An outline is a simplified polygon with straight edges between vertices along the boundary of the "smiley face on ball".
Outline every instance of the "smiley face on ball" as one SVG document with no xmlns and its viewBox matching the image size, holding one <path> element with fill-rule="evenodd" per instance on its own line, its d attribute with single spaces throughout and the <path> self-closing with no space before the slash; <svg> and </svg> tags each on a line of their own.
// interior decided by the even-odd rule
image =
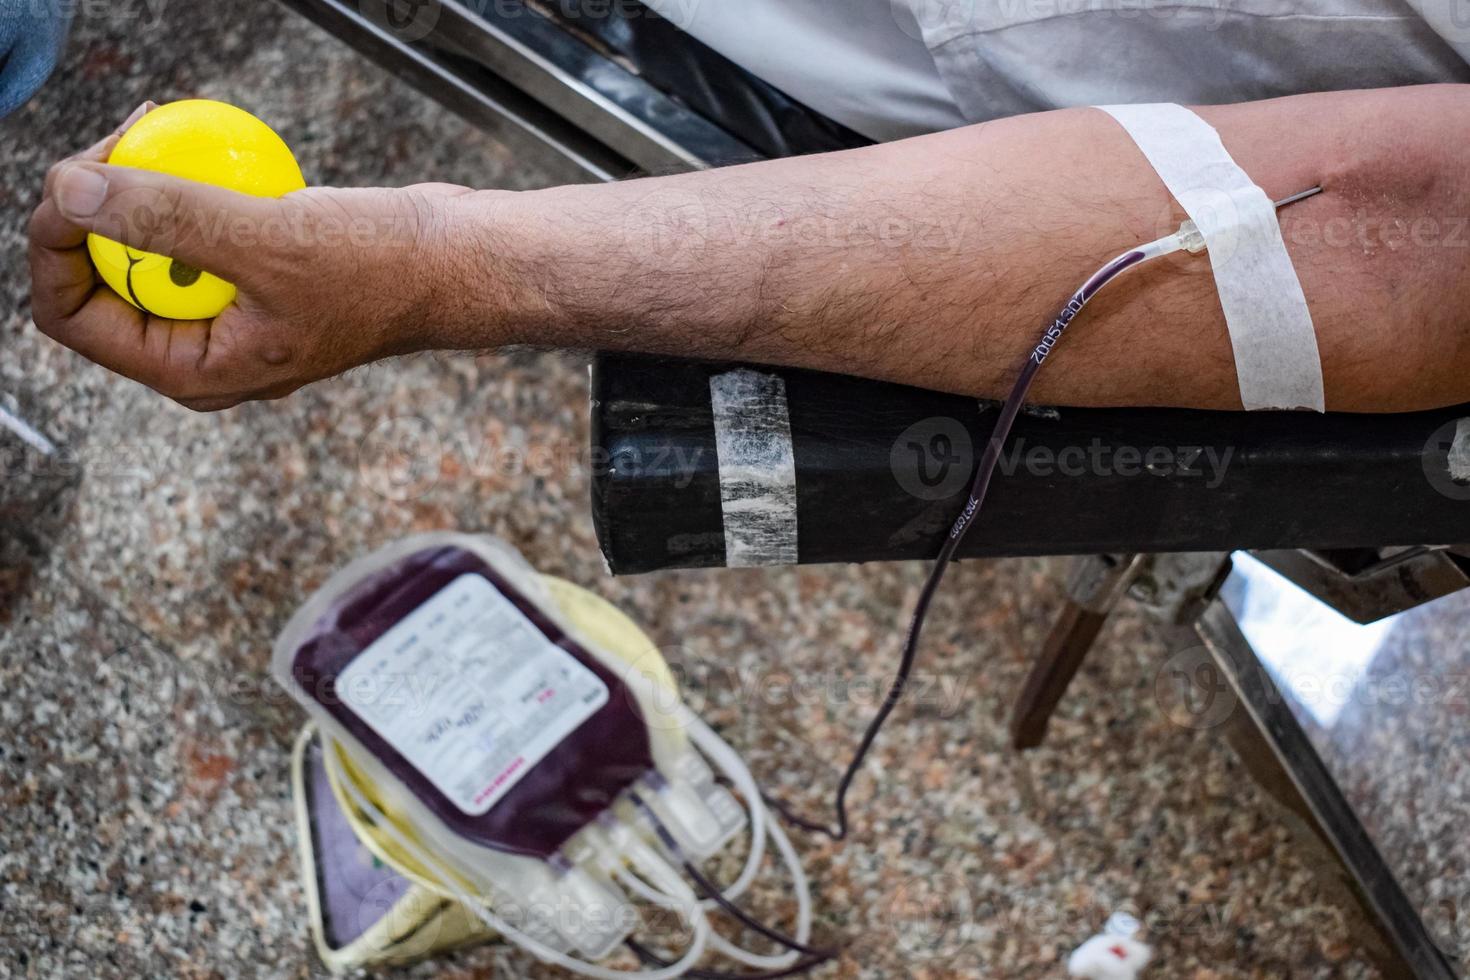
<svg viewBox="0 0 1470 980">
<path fill-rule="evenodd" d="M 168 104 L 150 112 L 126 132 L 108 159 L 110 164 L 150 170 L 258 196 L 277 197 L 306 187 L 299 168 L 287 145 L 267 125 L 245 111 L 223 103 L 206 100 L 189 100 Z M 94 234 L 88 236 L 89 253 L 102 278 L 117 294 L 136 307 L 152 315 L 177 320 L 212 319 L 228 307 L 237 294 L 234 285 L 213 274 L 167 256 L 146 252 Z M 140 207 L 132 218 L 141 223 L 148 219 L 148 208 Z"/>
<path fill-rule="evenodd" d="M 233 301 L 236 291 L 234 285 L 214 275 L 167 256 L 140 251 L 99 236 L 90 236 L 89 250 L 93 260 L 106 282 L 120 295 L 141 310 L 160 317 L 179 320 L 209 319 L 219 314 Z"/>
</svg>

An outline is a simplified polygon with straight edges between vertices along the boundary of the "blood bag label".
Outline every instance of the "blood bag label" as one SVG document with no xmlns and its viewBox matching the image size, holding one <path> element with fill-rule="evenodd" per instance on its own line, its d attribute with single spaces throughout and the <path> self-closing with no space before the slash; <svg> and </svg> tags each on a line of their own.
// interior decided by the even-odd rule
<svg viewBox="0 0 1470 980">
<path fill-rule="evenodd" d="M 357 655 L 336 679 L 337 695 L 349 707 L 462 811 L 475 817 L 488 811 L 547 754 L 608 701 L 610 692 L 601 679 L 572 655 L 552 642 L 509 600 L 481 575 L 465 573 L 443 588 Z"/>
</svg>

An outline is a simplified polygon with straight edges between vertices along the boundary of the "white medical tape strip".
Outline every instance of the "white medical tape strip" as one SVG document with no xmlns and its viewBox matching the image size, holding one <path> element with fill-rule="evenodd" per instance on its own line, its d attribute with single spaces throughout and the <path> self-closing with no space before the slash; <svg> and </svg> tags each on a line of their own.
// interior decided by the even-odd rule
<svg viewBox="0 0 1470 980">
<path fill-rule="evenodd" d="M 1192 111 L 1175 104 L 1098 106 L 1123 126 L 1204 237 L 1232 342 L 1242 403 L 1247 410 L 1304 409 L 1325 412 L 1324 384 L 1316 334 L 1301 284 L 1281 235 L 1279 221 L 1272 201 L 1231 158 L 1215 129 Z"/>
<path fill-rule="evenodd" d="M 748 567 L 796 564 L 798 556 L 797 535 L 796 477 L 785 385 L 781 376 L 739 369 L 710 377 L 710 392 L 716 440 L 727 567 Z"/>
</svg>

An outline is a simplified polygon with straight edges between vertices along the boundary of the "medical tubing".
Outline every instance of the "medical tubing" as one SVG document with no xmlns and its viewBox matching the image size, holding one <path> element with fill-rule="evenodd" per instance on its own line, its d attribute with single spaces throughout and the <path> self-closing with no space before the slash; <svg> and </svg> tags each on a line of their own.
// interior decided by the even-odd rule
<svg viewBox="0 0 1470 980">
<path fill-rule="evenodd" d="M 830 958 L 830 951 L 810 947 L 804 943 L 760 921 L 725 896 L 717 885 L 710 880 L 685 854 L 675 838 L 658 816 L 637 794 L 632 794 L 631 799 L 652 824 L 661 842 L 680 864 L 684 872 L 725 912 L 747 928 L 785 947 L 816 957 Z"/>
<path fill-rule="evenodd" d="M 717 932 L 710 930 L 710 945 L 716 952 L 763 971 L 754 973 L 737 973 L 696 968 L 684 975 L 691 980 L 776 980 L 805 973 L 829 961 L 831 956 L 812 956 L 799 960 L 794 950 L 780 956 L 770 957 L 753 954 L 725 940 Z M 812 915 L 810 893 L 797 853 L 779 824 L 772 822 L 769 827 L 772 839 L 791 873 L 798 903 L 797 937 L 804 941 L 809 937 Z M 669 962 L 631 938 L 624 944 L 646 964 L 664 965 Z M 673 897 L 656 893 L 663 902 Z M 709 737 L 718 740 L 712 730 L 706 730 Z"/>
<path fill-rule="evenodd" d="M 1030 351 L 1010 394 L 1005 400 L 975 474 L 967 503 L 954 523 L 916 603 L 896 675 L 840 781 L 835 796 L 836 827 L 799 816 L 781 801 L 767 796 L 765 802 L 795 826 L 842 841 L 848 833 L 847 793 L 882 727 L 901 698 L 911 675 L 927 612 L 948 567 L 978 515 L 986 497 L 1002 451 L 1037 374 L 1077 316 L 1099 291 L 1125 272 L 1155 258 L 1189 247 L 1184 229 L 1179 232 L 1121 254 L 1099 269 L 1067 302 L 1048 324 L 1038 344 Z"/>
<path fill-rule="evenodd" d="M 692 861 L 685 859 L 682 864 L 685 872 L 707 893 L 714 897 L 721 909 L 757 933 L 783 946 L 815 957 L 830 958 L 836 954 L 833 950 L 810 946 L 806 942 L 787 935 L 779 930 L 760 922 L 721 894 L 717 887 Z"/>
<path fill-rule="evenodd" d="M 636 896 L 659 907 L 672 908 L 678 907 L 680 901 L 666 892 L 662 891 L 625 867 L 615 867 L 612 873 L 615 878 L 621 882 Z"/>
<path fill-rule="evenodd" d="M 608 969 L 565 954 L 546 945 L 521 931 L 489 910 L 483 898 L 473 898 L 455 883 L 454 875 L 424 848 L 409 840 L 341 771 L 331 753 L 326 753 L 326 761 L 333 774 L 347 790 L 355 805 L 392 836 L 398 844 L 426 865 L 437 867 L 442 882 L 459 902 L 506 939 L 542 960 L 595 980 L 669 980 L 692 975 L 690 971 L 703 955 L 712 929 L 698 904 L 690 904 L 680 909 L 694 933 L 689 946 L 680 958 L 655 970 L 629 971 Z"/>
<path fill-rule="evenodd" d="M 710 888 L 710 894 L 733 900 L 755 877 L 765 850 L 765 837 L 769 834 L 790 874 L 797 907 L 796 937 L 803 945 L 811 933 L 812 905 L 809 883 L 793 846 L 784 831 L 769 819 L 752 776 L 737 752 L 685 706 L 679 705 L 680 719 L 693 742 L 746 798 L 752 831 L 751 846 L 743 873 L 736 883 L 722 890 Z M 484 908 L 483 900 L 471 898 L 446 874 L 437 891 L 466 905 L 487 924 L 536 955 L 588 976 L 657 980 L 662 971 L 635 972 L 606 970 L 562 954 L 525 935 Z M 752 980 L 759 977 L 783 977 L 808 970 L 831 958 L 826 955 L 797 962 L 798 950 L 768 957 L 741 948 L 708 929 L 704 940 L 711 949 L 748 966 L 773 969 L 772 973 L 744 974 L 698 971 L 682 974 L 694 978 L 706 976 L 712 980 Z M 369 815 L 402 846 L 428 866 L 440 863 L 405 838 L 340 768 L 339 762 L 328 754 L 333 777 L 349 793 L 355 806 Z M 630 873 L 616 875 L 638 895 L 664 907 L 688 911 L 685 904 L 697 898 L 686 885 L 677 890 L 688 893 L 685 900 L 644 883 Z M 697 909 L 722 907 L 723 902 L 711 897 L 693 907 Z M 667 872 L 666 881 L 682 883 L 674 869 L 657 858 Z M 687 952 L 677 963 L 698 961 Z M 689 919 L 697 934 L 699 922 Z M 652 961 L 677 966 L 655 957 Z M 760 924 L 750 923 L 759 932 Z"/>
<path fill-rule="evenodd" d="M 681 703 L 677 713 L 689 736 L 698 749 L 731 781 L 746 800 L 751 817 L 753 837 L 758 826 L 768 832 L 791 876 L 792 888 L 798 904 L 796 939 L 804 945 L 811 935 L 812 907 L 810 885 L 795 850 L 784 832 L 769 816 L 762 802 L 762 795 L 751 773 L 737 752 L 706 723 Z M 746 870 L 753 879 L 759 863 L 759 856 L 753 849 Z M 733 900 L 741 893 L 733 886 L 721 890 L 726 899 Z M 713 897 L 702 902 L 702 907 L 712 909 L 720 904 Z"/>
<path fill-rule="evenodd" d="M 761 956 L 725 940 L 717 931 L 712 930 L 709 937 L 710 950 L 742 964 L 762 969 L 783 969 L 798 961 L 800 954 L 793 949 L 778 956 Z M 679 908 L 678 900 L 656 888 L 626 868 L 620 867 L 614 870 L 613 874 L 616 879 L 635 895 L 650 903 L 663 908 Z"/>
<path fill-rule="evenodd" d="M 668 908 L 679 908 L 683 902 L 694 901 L 694 894 L 675 869 L 650 849 L 641 848 L 626 853 L 637 869 L 637 874 L 620 863 L 613 867 L 613 875 L 635 895 L 657 906 Z M 742 964 L 764 970 L 786 968 L 797 962 L 800 957 L 799 951 L 791 950 L 777 956 L 764 956 L 743 948 L 725 939 L 717 931 L 711 930 L 708 943 L 713 951 Z M 659 882 L 669 882 L 670 891 L 660 890 Z"/>
<path fill-rule="evenodd" d="M 710 947 L 714 952 L 747 966 L 762 970 L 785 969 L 802 959 L 798 950 L 789 950 L 778 955 L 770 955 L 758 954 L 737 945 L 721 936 L 718 932 L 712 930 L 710 937 Z"/>
<path fill-rule="evenodd" d="M 756 974 L 697 969 L 685 974 L 693 980 L 756 980 L 790 976 L 806 972 L 831 959 L 832 955 L 813 955 L 803 960 L 796 948 L 777 956 L 765 956 L 740 947 L 711 930 L 708 942 L 712 950 L 738 962 L 762 971 Z M 671 866 L 655 853 L 640 847 L 626 853 L 638 872 L 619 866 L 614 869 L 614 876 L 634 894 L 660 907 L 678 907 L 683 896 L 685 901 L 693 901 L 693 893 Z M 797 936 L 803 942 L 810 936 L 812 908 L 808 883 L 794 848 L 779 825 L 772 823 L 770 827 L 772 838 L 790 873 L 798 904 Z M 665 846 L 678 854 L 678 845 L 649 809 L 635 795 L 634 800 L 653 823 Z M 664 960 L 631 938 L 625 944 L 646 963 L 667 964 Z M 738 909 L 730 914 L 761 932 L 766 930 Z M 721 891 L 695 871 L 692 875 L 712 895 L 720 895 Z M 695 735 L 696 744 L 712 739 L 724 744 L 710 729 Z M 693 870 L 686 862 L 685 871 Z M 733 757 L 733 750 L 723 745 Z"/>
<path fill-rule="evenodd" d="M 766 851 L 766 840 L 775 827 L 763 803 L 753 777 L 736 752 L 700 720 L 704 733 L 694 737 L 696 744 L 741 791 L 747 802 L 746 810 L 751 827 L 751 837 L 746 860 L 737 879 L 723 890 L 724 897 L 732 900 L 741 896 L 755 880 Z M 704 899 L 701 904 L 706 910 L 717 907 L 713 899 Z M 716 750 L 725 758 L 717 759 L 710 749 L 711 740 L 718 743 Z M 730 770 L 732 765 L 740 771 L 740 778 Z"/>
<path fill-rule="evenodd" d="M 797 902 L 797 919 L 796 938 L 804 943 L 810 939 L 813 913 L 810 887 L 797 854 L 789 839 L 779 824 L 772 822 L 770 826 L 771 837 L 784 863 L 791 875 L 793 889 Z"/>
<path fill-rule="evenodd" d="M 768 831 L 773 825 L 761 801 L 762 797 L 754 778 L 738 753 L 701 719 L 681 703 L 675 710 L 676 717 L 695 745 L 738 789 L 747 802 L 747 811 L 751 824 L 751 845 L 745 864 L 737 880 L 723 890 L 724 897 L 732 900 L 742 895 L 756 877 L 765 852 L 765 844 Z M 701 904 L 708 910 L 717 906 L 713 899 L 707 899 Z"/>
<path fill-rule="evenodd" d="M 640 873 L 635 874 L 617 861 L 609 861 L 612 872 L 631 892 L 649 902 L 665 907 L 673 907 L 680 900 L 671 892 L 662 891 L 650 882 L 666 877 L 661 870 L 678 877 L 671 867 L 645 848 L 640 846 L 623 852 L 636 866 L 656 862 L 656 867 L 640 868 Z M 773 822 L 770 826 L 773 840 L 791 876 L 798 907 L 797 914 L 796 938 L 804 944 L 810 936 L 812 920 L 812 905 L 809 887 L 795 850 L 780 825 Z M 761 969 L 784 969 L 800 959 L 795 949 L 778 955 L 762 955 L 735 945 L 712 930 L 709 945 L 714 951 L 745 965 Z M 594 837 L 595 843 L 609 854 L 611 845 Z M 688 887 L 680 879 L 681 892 Z M 651 874 L 647 881 L 639 874 Z"/>
<path fill-rule="evenodd" d="M 725 949 L 726 941 L 712 930 L 710 940 L 712 948 L 747 965 L 770 971 L 758 974 L 741 974 L 741 980 L 785 977 L 808 971 L 828 961 L 825 957 L 797 959 L 794 951 L 778 956 L 762 956 L 743 950 L 738 954 Z M 793 887 L 798 904 L 796 938 L 805 943 L 810 937 L 812 921 L 812 904 L 809 886 L 797 854 L 788 837 L 778 823 L 772 821 L 769 826 L 771 838 L 792 876 Z"/>
<path fill-rule="evenodd" d="M 737 973 L 722 971 L 699 969 L 692 969 L 683 975 L 690 980 L 778 980 L 808 972 L 828 960 L 808 958 L 788 967 L 757 973 Z M 646 964 L 664 965 L 670 962 L 635 940 L 628 938 L 624 945 Z"/>
</svg>

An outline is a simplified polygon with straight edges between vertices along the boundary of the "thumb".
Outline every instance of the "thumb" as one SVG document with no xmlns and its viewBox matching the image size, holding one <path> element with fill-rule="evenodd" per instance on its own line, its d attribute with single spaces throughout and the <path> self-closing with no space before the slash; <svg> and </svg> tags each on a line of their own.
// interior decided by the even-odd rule
<svg viewBox="0 0 1470 980">
<path fill-rule="evenodd" d="M 89 162 L 64 164 L 55 180 L 56 205 L 63 217 L 82 228 L 141 251 L 162 254 L 229 278 L 231 271 L 248 264 L 245 254 L 258 248 L 267 238 L 272 223 L 283 220 L 278 201 L 149 171 Z"/>
</svg>

